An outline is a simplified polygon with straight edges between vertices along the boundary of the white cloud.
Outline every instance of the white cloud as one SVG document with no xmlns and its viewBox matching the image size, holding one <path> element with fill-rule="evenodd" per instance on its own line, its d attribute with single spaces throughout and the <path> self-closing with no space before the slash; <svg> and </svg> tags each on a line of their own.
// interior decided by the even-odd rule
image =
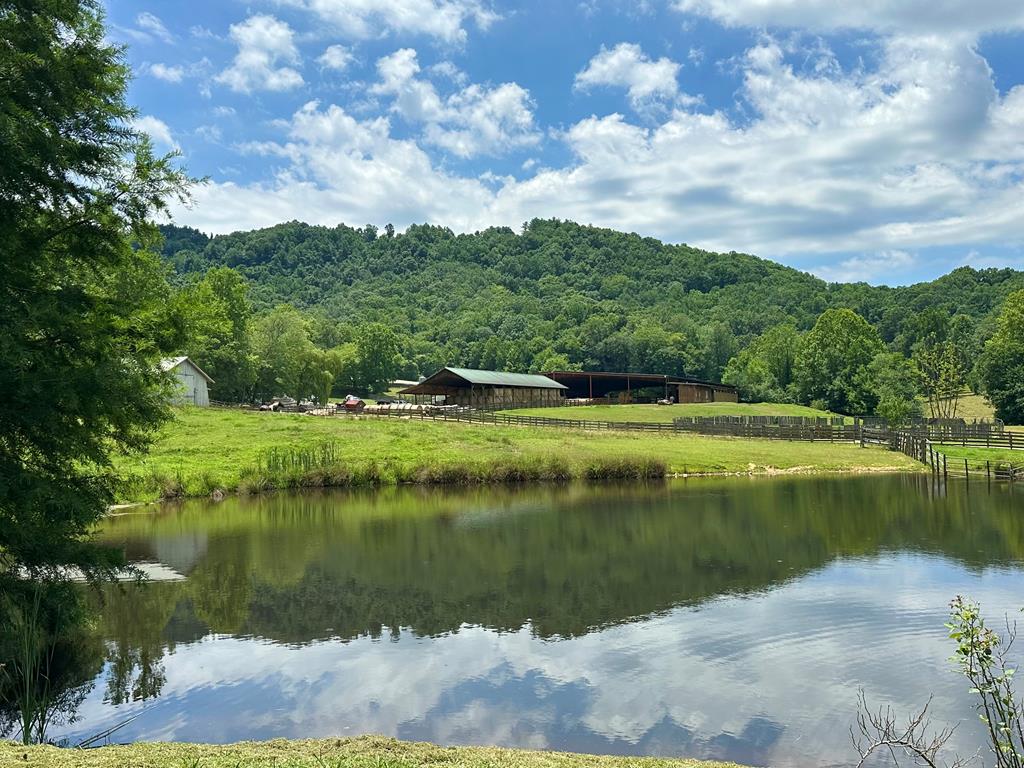
<svg viewBox="0 0 1024 768">
<path fill-rule="evenodd" d="M 238 47 L 238 51 L 230 67 L 221 72 L 215 79 L 237 92 L 248 93 L 259 90 L 278 91 L 290 90 L 302 85 L 304 81 L 300 73 L 289 65 L 297 65 L 300 60 L 299 53 L 294 41 L 294 33 L 288 24 L 268 15 L 258 14 L 250 17 L 243 22 L 231 25 L 229 35 Z"/>
<path fill-rule="evenodd" d="M 677 111 L 654 130 L 628 124 L 620 115 L 587 119 L 565 134 L 580 162 L 502 189 L 488 214 L 497 221 L 523 220 L 533 214 L 563 216 L 725 250 L 740 249 L 776 256 L 800 252 L 873 251 L 979 241 L 1021 240 L 1024 211 L 1019 179 L 1024 170 L 1024 139 L 1007 128 L 1018 110 L 1016 91 L 1000 101 L 985 61 L 967 46 L 931 37 L 888 40 L 878 70 L 837 73 L 831 67 L 812 67 L 809 75 L 789 67 L 779 46 L 769 39 L 751 49 L 740 63 L 745 82 L 740 93 L 753 115 L 738 123 L 719 113 L 704 115 Z M 993 179 L 992 166 L 997 162 L 1007 170 Z"/>
<path fill-rule="evenodd" d="M 977 269 L 1000 268 L 1011 268 L 1024 271 L 1024 250 L 1018 249 L 1009 253 L 1004 252 L 983 254 L 976 249 L 972 249 L 959 261 L 958 266 L 969 266 Z"/>
<path fill-rule="evenodd" d="M 404 48 L 378 60 L 377 69 L 380 81 L 371 88 L 371 93 L 394 96 L 393 110 L 409 121 L 418 122 L 434 122 L 443 119 L 445 109 L 432 82 L 416 78 L 420 70 L 416 50 Z"/>
<path fill-rule="evenodd" d="M 382 33 L 429 36 L 449 43 L 461 43 L 466 40 L 466 24 L 471 21 L 484 30 L 499 17 L 482 0 L 290 0 L 295 4 L 307 9 L 345 35 L 361 39 L 377 37 Z"/>
<path fill-rule="evenodd" d="M 290 120 L 288 140 L 275 150 L 292 165 L 275 178 L 245 186 L 213 184 L 199 192 L 200 206 L 183 220 L 209 231 L 268 225 L 294 217 L 323 223 L 375 221 L 431 221 L 464 231 L 494 224 L 514 226 L 533 217 L 558 216 L 720 250 L 744 250 L 776 258 L 792 254 L 918 252 L 930 246 L 1019 245 L 1024 237 L 1024 134 L 1024 85 L 999 95 L 986 62 L 968 45 L 940 36 L 893 37 L 881 43 L 875 68 L 842 69 L 827 50 L 786 52 L 769 37 L 735 60 L 742 82 L 736 96 L 743 105 L 742 118 L 674 109 L 655 125 L 637 125 L 621 115 L 591 116 L 558 134 L 573 156 L 565 166 L 533 168 L 523 181 L 495 176 L 485 185 L 479 167 L 467 178 L 442 170 L 415 140 L 393 138 L 387 119 L 357 120 L 339 107 L 306 107 Z M 510 142 L 536 140 L 526 92 L 513 84 L 496 88 L 469 86 L 445 98 L 421 75 L 414 51 L 405 48 L 379 63 L 378 95 L 391 98 L 392 113 L 424 128 L 421 140 L 463 155 L 499 151 Z M 867 275 L 867 256 L 844 267 Z M 312 137 L 302 126 L 322 124 L 322 136 Z"/>
<path fill-rule="evenodd" d="M 397 226 L 426 221 L 443 221 L 460 230 L 472 227 L 477 212 L 487 205 L 491 193 L 477 180 L 450 175 L 434 167 L 428 155 L 413 141 L 392 139 L 388 119 L 381 117 L 360 121 L 335 104 L 323 109 L 314 101 L 299 109 L 287 124 L 287 140 L 282 143 L 265 143 L 246 147 L 247 151 L 264 153 L 287 160 L 291 165 L 266 182 L 256 184 L 212 183 L 195 190 L 196 210 L 179 214 L 180 220 L 201 221 L 209 231 L 224 232 L 293 219 L 332 225 L 344 221 L 376 221 L 383 215 Z"/>
<path fill-rule="evenodd" d="M 195 25 L 190 28 L 190 34 L 193 38 L 200 39 L 217 40 L 221 38 L 209 29 L 201 25 Z"/>
<path fill-rule="evenodd" d="M 136 18 L 136 24 L 138 29 L 155 37 L 166 43 L 170 44 L 174 42 L 174 37 L 166 27 L 159 17 L 149 12 L 142 12 Z"/>
<path fill-rule="evenodd" d="M 353 62 L 355 57 L 349 49 L 341 45 L 336 44 L 328 47 L 320 57 L 318 57 L 317 61 L 323 69 L 338 71 L 345 71 Z"/>
<path fill-rule="evenodd" d="M 776 26 L 821 31 L 832 31 L 844 29 L 863 29 L 888 33 L 913 34 L 928 33 L 960 35 L 976 35 L 994 31 L 1024 29 L 1024 5 L 1018 0 L 977 0 L 970 2 L 923 0 L 861 0 L 857 2 L 837 2 L 833 0 L 674 0 L 673 5 L 679 11 L 702 15 L 731 26 L 766 27 Z"/>
<path fill-rule="evenodd" d="M 460 86 L 465 85 L 469 79 L 467 74 L 450 61 L 442 61 L 431 66 L 429 69 L 430 74 L 437 77 L 443 77 Z"/>
<path fill-rule="evenodd" d="M 900 250 L 890 250 L 868 255 L 853 256 L 835 264 L 812 267 L 810 271 L 825 280 L 831 282 L 864 282 L 872 284 L 896 284 L 901 276 L 905 276 L 920 264 L 916 255 Z"/>
<path fill-rule="evenodd" d="M 601 48 L 600 52 L 591 59 L 586 68 L 575 76 L 575 88 L 584 89 L 593 86 L 614 86 L 627 88 L 629 97 L 635 107 L 660 99 L 673 99 L 679 93 L 677 77 L 681 65 L 665 57 L 652 61 L 637 44 L 621 43 L 611 49 Z"/>
<path fill-rule="evenodd" d="M 442 100 L 431 81 L 416 77 L 420 72 L 416 50 L 405 48 L 380 59 L 376 65 L 380 81 L 371 88 L 372 93 L 394 97 L 392 110 L 410 122 L 426 124 L 425 137 L 428 142 L 461 157 L 471 157 L 483 154 L 500 154 L 512 148 L 534 145 L 540 138 L 534 123 L 531 98 L 528 92 L 516 83 L 505 83 L 492 89 L 474 83 Z"/>
<path fill-rule="evenodd" d="M 165 81 L 175 83 L 181 82 L 185 74 L 183 67 L 167 65 L 162 63 L 154 63 L 145 70 L 152 76 Z"/>
<path fill-rule="evenodd" d="M 219 126 L 215 125 L 201 125 L 195 129 L 195 135 L 201 138 L 208 142 L 215 143 L 219 143 L 222 138 L 222 132 Z"/>
<path fill-rule="evenodd" d="M 528 92 L 516 83 L 506 83 L 491 89 L 474 84 L 451 96 L 447 101 L 448 117 L 446 123 L 429 125 L 425 137 L 430 143 L 443 148 L 460 157 L 471 157 L 481 154 L 500 154 L 509 149 L 537 144 L 540 138 L 535 128 L 531 100 Z"/>
<path fill-rule="evenodd" d="M 849 558 L 757 595 L 729 595 L 566 639 L 542 640 L 529 623 L 518 630 L 495 631 L 471 625 L 425 640 L 404 629 L 390 642 L 368 637 L 303 644 L 213 636 L 196 643 L 181 643 L 164 657 L 166 679 L 159 712 L 143 715 L 123 732 L 134 741 L 231 741 L 263 729 L 284 737 L 338 736 L 340 722 L 347 732 L 404 735 L 440 743 L 480 743 L 565 749 L 567 735 L 576 745 L 609 745 L 665 753 L 684 746 L 692 756 L 721 760 L 724 742 L 755 749 L 751 762 L 769 765 L 846 764 L 851 754 L 848 726 L 856 711 L 856 693 L 848 681 L 857 681 L 872 701 L 885 701 L 901 712 L 917 706 L 922 670 L 946 669 L 949 645 L 940 630 L 953 584 L 980 595 L 992 615 L 1014 611 L 1020 600 L 1014 574 L 995 569 L 972 571 L 942 558 L 903 553 L 894 567 L 880 567 L 874 560 Z M 935 694 L 932 713 L 938 722 L 962 722 L 947 748 L 965 754 L 984 734 L 962 680 L 951 671 L 928 679 Z M 97 686 L 85 697 L 73 733 L 96 733 L 110 720 L 110 705 L 103 702 L 103 686 Z M 211 712 L 210 691 L 234 694 L 234 705 Z M 902 627 L 910 616 L 915 630 L 878 632 L 877 627 Z M 146 701 L 124 704 L 126 715 L 144 710 Z"/>
<path fill-rule="evenodd" d="M 133 123 L 133 127 L 137 130 L 142 132 L 148 134 L 155 144 L 164 148 L 175 149 L 179 148 L 168 125 L 163 121 L 151 115 L 138 117 Z"/>
</svg>

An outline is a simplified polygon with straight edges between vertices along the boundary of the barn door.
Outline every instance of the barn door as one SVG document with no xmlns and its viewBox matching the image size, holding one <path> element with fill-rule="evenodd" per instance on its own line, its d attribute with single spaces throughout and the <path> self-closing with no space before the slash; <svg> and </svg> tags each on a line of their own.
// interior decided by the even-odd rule
<svg viewBox="0 0 1024 768">
<path fill-rule="evenodd" d="M 194 405 L 196 397 L 196 389 L 195 376 L 192 374 L 182 374 L 181 376 L 184 386 L 184 399 Z"/>
</svg>

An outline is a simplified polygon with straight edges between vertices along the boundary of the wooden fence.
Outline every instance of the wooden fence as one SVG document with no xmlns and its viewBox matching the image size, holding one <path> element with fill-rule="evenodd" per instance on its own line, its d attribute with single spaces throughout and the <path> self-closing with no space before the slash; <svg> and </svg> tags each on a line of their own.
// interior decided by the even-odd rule
<svg viewBox="0 0 1024 768">
<path fill-rule="evenodd" d="M 465 408 L 368 408 L 362 411 L 348 411 L 330 408 L 302 410 L 293 407 L 280 410 L 284 412 L 304 412 L 314 416 L 334 416 L 344 418 L 372 418 L 558 428 L 594 431 L 622 431 L 663 434 L 695 434 L 752 439 L 885 445 L 923 463 L 941 478 L 958 477 L 1014 481 L 1024 480 L 1024 464 L 988 461 L 982 466 L 978 460 L 951 460 L 941 450 L 943 445 L 1014 450 L 1024 451 L 1024 434 L 974 429 L 972 424 L 955 432 L 946 425 L 900 430 L 865 425 L 860 419 L 849 425 L 830 419 L 809 419 L 802 417 L 745 417 L 738 419 L 727 417 L 685 418 L 668 423 L 620 422 L 511 415 L 498 412 Z"/>
<path fill-rule="evenodd" d="M 696 426 L 741 425 L 764 426 L 815 427 L 842 426 L 847 425 L 848 419 L 842 416 L 825 417 L 754 415 L 729 416 L 724 415 L 716 416 L 701 416 L 679 417 L 673 420 L 673 423 L 686 426 Z M 851 419 L 849 424 L 859 424 L 864 422 L 858 419 Z"/>
<path fill-rule="evenodd" d="M 963 458 L 951 458 L 941 451 L 941 447 L 929 444 L 927 453 L 923 461 L 935 475 L 946 479 L 950 477 L 963 478 L 969 481 L 973 479 L 992 481 L 1007 481 L 1012 483 L 1024 481 L 1024 463 L 995 461 L 988 459 L 983 460 Z"/>
</svg>

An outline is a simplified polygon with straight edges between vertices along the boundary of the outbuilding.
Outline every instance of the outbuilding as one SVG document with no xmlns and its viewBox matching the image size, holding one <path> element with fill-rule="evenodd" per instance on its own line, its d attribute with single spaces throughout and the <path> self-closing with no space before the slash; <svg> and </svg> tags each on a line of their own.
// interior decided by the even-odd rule
<svg viewBox="0 0 1024 768">
<path fill-rule="evenodd" d="M 552 406 L 560 404 L 566 386 L 542 375 L 502 372 L 450 367 L 446 367 L 416 384 L 400 391 L 400 395 L 413 397 L 418 403 L 426 398 L 429 402 L 480 408 L 510 408 Z"/>
<path fill-rule="evenodd" d="M 162 360 L 160 366 L 163 372 L 172 373 L 177 380 L 179 385 L 171 399 L 172 403 L 179 405 L 192 405 L 204 407 L 209 406 L 209 386 L 215 382 L 187 356 L 181 356 Z"/>
<path fill-rule="evenodd" d="M 735 387 L 718 383 L 705 381 L 690 377 L 658 374 L 575 371 L 550 371 L 545 376 L 566 386 L 566 397 L 571 399 L 629 403 L 652 402 L 659 399 L 670 400 L 681 403 L 738 402 L 738 393 Z"/>
</svg>

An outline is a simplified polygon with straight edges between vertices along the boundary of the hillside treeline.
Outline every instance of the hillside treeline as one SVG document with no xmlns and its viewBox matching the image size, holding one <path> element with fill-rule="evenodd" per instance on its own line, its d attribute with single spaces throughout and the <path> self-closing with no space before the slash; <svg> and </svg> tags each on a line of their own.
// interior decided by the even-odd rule
<svg viewBox="0 0 1024 768">
<path fill-rule="evenodd" d="M 960 268 L 934 281 L 899 288 L 827 283 L 809 274 L 743 253 L 716 253 L 566 221 L 533 220 L 518 233 L 505 227 L 460 236 L 441 226 L 413 226 L 400 235 L 392 229 L 311 226 L 297 222 L 212 238 L 190 228 L 164 226 L 164 255 L 183 286 L 222 266 L 236 271 L 250 284 L 248 298 L 257 317 L 288 304 L 306 317 L 310 343 L 324 350 L 358 342 L 359 328 L 385 326 L 397 335 L 399 349 L 393 373 L 404 378 L 426 375 L 447 364 L 518 372 L 568 368 L 684 374 L 737 384 L 746 398 L 813 402 L 849 412 L 868 413 L 878 409 L 884 379 L 891 385 L 908 376 L 915 384 L 899 393 L 913 401 L 934 395 L 925 379 L 953 366 L 942 386 L 984 388 L 979 362 L 1007 296 L 1024 288 L 1024 273 L 1013 270 Z M 818 335 L 818 349 L 800 354 L 808 335 L 827 310 L 843 310 Z M 813 366 L 831 378 L 814 381 Z M 853 363 L 820 358 L 830 353 Z M 851 319 L 854 312 L 870 332 Z"/>
</svg>

